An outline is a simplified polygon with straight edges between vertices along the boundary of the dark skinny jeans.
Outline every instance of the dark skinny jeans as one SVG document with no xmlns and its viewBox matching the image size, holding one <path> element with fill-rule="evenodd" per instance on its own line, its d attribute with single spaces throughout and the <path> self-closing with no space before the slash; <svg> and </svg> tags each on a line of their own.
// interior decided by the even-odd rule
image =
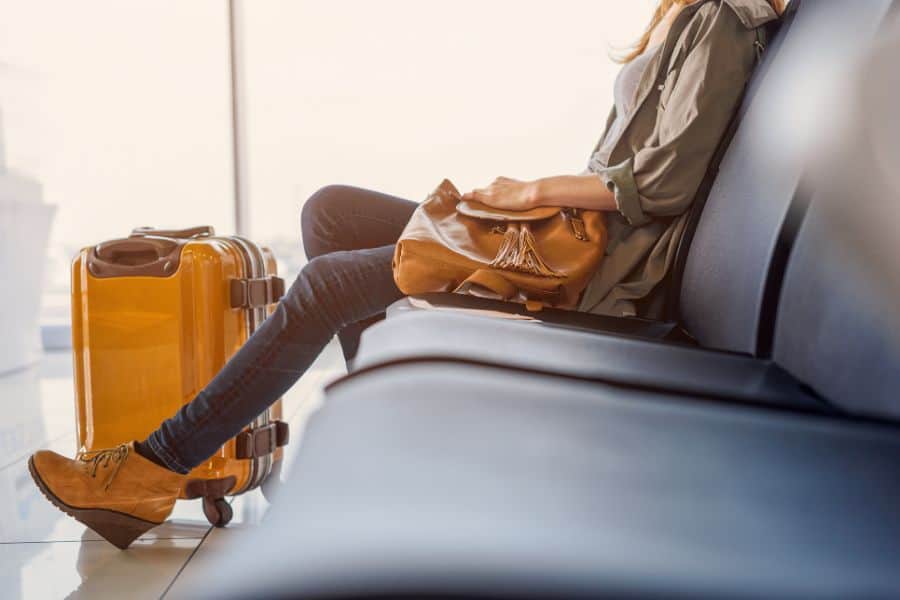
<svg viewBox="0 0 900 600">
<path fill-rule="evenodd" d="M 392 258 L 395 244 L 417 204 L 400 198 L 348 186 L 327 186 L 311 196 L 303 207 L 301 221 L 304 248 L 309 260 L 274 311 L 206 387 L 148 437 L 147 443 L 162 462 L 174 471 L 186 473 L 206 460 L 286 392 L 308 368 L 335 334 L 339 335 L 345 358 L 349 360 L 355 355 L 362 329 L 383 316 L 386 307 L 403 296 L 392 278 Z"/>
</svg>

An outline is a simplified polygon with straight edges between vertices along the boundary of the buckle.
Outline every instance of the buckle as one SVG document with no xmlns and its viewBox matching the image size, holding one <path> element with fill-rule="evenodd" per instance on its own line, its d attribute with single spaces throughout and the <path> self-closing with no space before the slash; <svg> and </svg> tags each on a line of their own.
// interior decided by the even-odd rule
<svg viewBox="0 0 900 600">
<path fill-rule="evenodd" d="M 286 444 L 289 437 L 289 429 L 287 423 L 280 421 L 274 421 L 264 426 L 244 431 L 235 437 L 235 456 L 239 459 L 250 459 L 272 454 L 277 448 Z"/>
<path fill-rule="evenodd" d="M 278 447 L 284 446 L 289 442 L 290 436 L 289 431 L 289 427 L 288 423 L 281 421 L 275 421 L 276 443 Z"/>
<path fill-rule="evenodd" d="M 267 279 L 251 279 L 247 280 L 247 302 L 250 307 L 255 307 L 264 306 L 269 303 L 272 291 L 271 284 L 271 280 Z"/>
<path fill-rule="evenodd" d="M 276 302 L 284 295 L 285 287 L 284 279 L 274 276 L 262 278 L 244 279 L 237 278 L 230 281 L 230 303 L 232 308 L 254 308 L 263 307 Z"/>
</svg>

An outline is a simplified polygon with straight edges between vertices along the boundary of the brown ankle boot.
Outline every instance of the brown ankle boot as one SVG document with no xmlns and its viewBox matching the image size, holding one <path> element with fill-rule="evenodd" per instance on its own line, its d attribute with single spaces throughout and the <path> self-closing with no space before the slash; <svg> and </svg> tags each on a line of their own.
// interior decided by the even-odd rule
<svg viewBox="0 0 900 600">
<path fill-rule="evenodd" d="M 44 494 L 55 506 L 84 524 L 121 549 L 127 548 L 133 540 L 165 520 L 171 512 L 186 477 L 159 466 L 139 455 L 131 442 L 114 448 L 83 454 L 72 460 L 47 450 L 38 451 L 29 459 L 29 469 L 35 482 Z"/>
</svg>

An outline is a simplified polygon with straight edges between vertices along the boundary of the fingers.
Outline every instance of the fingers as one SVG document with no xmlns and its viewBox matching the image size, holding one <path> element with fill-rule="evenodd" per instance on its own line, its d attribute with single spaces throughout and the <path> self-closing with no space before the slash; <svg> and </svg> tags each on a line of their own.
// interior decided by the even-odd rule
<svg viewBox="0 0 900 600">
<path fill-rule="evenodd" d="M 517 182 L 517 180 L 503 176 L 498 176 L 489 186 L 482 188 L 476 188 L 471 191 L 465 193 L 460 197 L 464 200 L 470 200 L 482 202 L 486 202 L 490 198 L 508 186 L 508 184 Z"/>
</svg>

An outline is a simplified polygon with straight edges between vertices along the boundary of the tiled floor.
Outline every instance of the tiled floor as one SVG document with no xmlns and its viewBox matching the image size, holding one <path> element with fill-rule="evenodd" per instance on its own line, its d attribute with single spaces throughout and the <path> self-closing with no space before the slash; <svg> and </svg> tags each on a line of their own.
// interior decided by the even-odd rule
<svg viewBox="0 0 900 600">
<path fill-rule="evenodd" d="M 42 446 L 71 456 L 75 448 L 71 368 L 69 353 L 50 353 L 33 369 L 0 377 L 0 565 L 0 598 L 131 598 L 182 597 L 196 566 L 215 558 L 216 548 L 229 543 L 231 533 L 259 522 L 269 505 L 258 490 L 233 499 L 234 519 L 226 529 L 210 528 L 198 501 L 180 501 L 170 519 L 134 543 L 127 551 L 120 551 L 48 503 L 34 485 L 27 471 L 27 457 Z M 285 469 L 289 471 L 304 422 L 319 401 L 322 384 L 345 371 L 339 348 L 334 342 L 285 397 L 285 415 L 291 424 L 292 440 L 285 458 Z"/>
</svg>

